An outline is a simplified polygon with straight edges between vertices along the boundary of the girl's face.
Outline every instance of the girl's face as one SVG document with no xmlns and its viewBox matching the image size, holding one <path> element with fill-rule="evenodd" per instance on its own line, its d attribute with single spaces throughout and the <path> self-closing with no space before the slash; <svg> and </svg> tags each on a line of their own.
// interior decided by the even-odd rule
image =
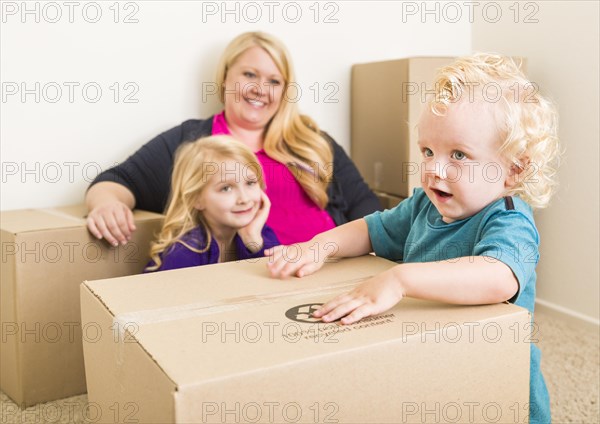
<svg viewBox="0 0 600 424">
<path fill-rule="evenodd" d="M 229 68 L 224 82 L 225 88 L 225 114 L 229 123 L 247 129 L 263 129 L 270 121 L 277 111 L 281 103 L 285 81 L 276 65 L 267 52 L 259 47 L 252 47 L 240 55 L 235 63 Z"/>
<path fill-rule="evenodd" d="M 261 204 L 261 188 L 253 168 L 234 160 L 222 160 L 207 168 L 213 171 L 212 175 L 207 175 L 207 184 L 196 201 L 195 208 L 203 213 L 204 218 L 212 231 L 220 234 L 234 232 L 248 225 L 254 218 Z"/>
<path fill-rule="evenodd" d="M 493 113 L 493 105 L 487 105 L 480 101 L 462 100 L 449 106 L 444 116 L 434 115 L 429 108 L 424 111 L 418 124 L 419 138 L 419 147 L 422 153 L 421 180 L 423 189 L 442 217 L 444 222 L 448 223 L 472 216 L 494 201 L 504 196 L 512 182 L 514 171 L 499 153 L 500 136 Z"/>
</svg>

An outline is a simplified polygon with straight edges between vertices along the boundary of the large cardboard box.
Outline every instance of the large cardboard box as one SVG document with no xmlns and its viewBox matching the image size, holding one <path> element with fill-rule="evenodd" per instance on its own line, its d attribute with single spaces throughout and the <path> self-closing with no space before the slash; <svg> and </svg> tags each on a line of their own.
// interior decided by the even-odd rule
<svg viewBox="0 0 600 424">
<path fill-rule="evenodd" d="M 97 327 L 96 339 L 83 339 L 89 403 L 95 406 L 95 422 L 194 423 L 287 422 L 391 423 L 418 422 L 524 422 L 527 418 L 529 371 L 529 345 L 525 333 L 531 319 L 527 310 L 508 304 L 468 307 L 405 299 L 390 311 L 349 326 L 319 323 L 309 314 L 315 307 L 369 277 L 390 268 L 394 263 L 371 255 L 327 264 L 319 273 L 300 279 L 278 280 L 267 277 L 266 259 L 213 265 L 84 283 L 81 289 L 82 325 Z"/>
<path fill-rule="evenodd" d="M 374 192 L 378 198 L 381 204 L 384 209 L 392 209 L 398 205 L 401 201 L 406 200 L 403 198 L 375 190 Z"/>
<path fill-rule="evenodd" d="M 389 194 L 405 198 L 411 196 L 413 189 L 421 186 L 421 155 L 417 145 L 417 132 L 415 128 L 424 104 L 432 98 L 435 74 L 438 69 L 452 63 L 454 57 L 415 57 L 402 59 L 353 65 L 351 87 L 351 155 L 359 170 L 371 188 Z"/>
<path fill-rule="evenodd" d="M 103 241 L 98 241 L 89 234 L 85 225 L 85 206 L 80 205 L 53 209 L 4 211 L 0 213 L 2 251 L 0 305 L 1 335 L 0 352 L 0 388 L 22 407 L 86 392 L 82 344 L 82 329 L 80 321 L 79 286 L 86 279 L 107 278 L 139 273 L 147 262 L 149 243 L 162 222 L 162 215 L 140 211 L 134 213 L 137 229 L 131 241 L 125 246 L 113 248 Z"/>
</svg>

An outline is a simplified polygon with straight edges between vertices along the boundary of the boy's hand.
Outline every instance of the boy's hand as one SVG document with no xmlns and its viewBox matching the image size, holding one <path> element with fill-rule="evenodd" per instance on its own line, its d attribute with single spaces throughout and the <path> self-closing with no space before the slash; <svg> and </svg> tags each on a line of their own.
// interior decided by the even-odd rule
<svg viewBox="0 0 600 424">
<path fill-rule="evenodd" d="M 327 260 L 332 257 L 340 258 L 361 256 L 373 251 L 368 233 L 367 222 L 363 219 L 358 219 L 319 234 L 309 241 L 289 246 L 280 246 L 265 250 L 265 255 L 270 258 L 267 266 L 272 277 L 284 278 L 293 275 L 300 277 L 311 274 L 320 269 Z"/>
<path fill-rule="evenodd" d="M 267 266 L 272 277 L 284 278 L 293 275 L 300 277 L 312 274 L 321 268 L 326 261 L 326 259 L 337 251 L 333 243 L 322 243 L 314 239 L 307 242 L 286 246 L 281 245 L 265 250 L 265 256 L 270 257 Z"/>
<path fill-rule="evenodd" d="M 271 205 L 269 198 L 263 190 L 261 193 L 261 204 L 253 220 L 246 226 L 238 230 L 238 234 L 246 246 L 251 252 L 255 253 L 261 249 L 263 245 L 262 230 L 268 217 Z"/>
<path fill-rule="evenodd" d="M 398 269 L 395 267 L 376 276 L 366 281 L 350 292 L 341 295 L 328 302 L 312 314 L 315 318 L 321 318 L 325 322 L 329 322 L 337 320 L 342 317 L 341 324 L 351 324 L 360 320 L 365 317 L 381 313 L 389 309 L 398 303 L 404 296 L 404 291 L 399 280 L 397 275 Z"/>
</svg>

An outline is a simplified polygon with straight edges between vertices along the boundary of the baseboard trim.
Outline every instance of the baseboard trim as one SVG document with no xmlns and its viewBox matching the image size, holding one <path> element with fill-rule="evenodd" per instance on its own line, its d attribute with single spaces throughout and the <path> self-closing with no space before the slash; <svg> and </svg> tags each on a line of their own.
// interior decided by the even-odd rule
<svg viewBox="0 0 600 424">
<path fill-rule="evenodd" d="M 546 312 L 550 314 L 557 315 L 563 318 L 566 318 L 573 322 L 581 324 L 583 322 L 589 325 L 596 327 L 600 327 L 600 320 L 594 318 L 584 314 L 574 311 L 570 309 L 545 300 L 543 299 L 537 298 L 535 302 L 536 304 L 536 308 L 539 308 Z"/>
</svg>

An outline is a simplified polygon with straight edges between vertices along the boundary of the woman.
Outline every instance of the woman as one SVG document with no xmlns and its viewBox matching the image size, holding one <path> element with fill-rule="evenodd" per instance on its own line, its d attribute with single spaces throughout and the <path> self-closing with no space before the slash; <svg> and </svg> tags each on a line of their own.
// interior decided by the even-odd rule
<svg viewBox="0 0 600 424">
<path fill-rule="evenodd" d="M 289 244 L 308 240 L 317 234 L 380 209 L 379 201 L 363 180 L 355 166 L 338 144 L 326 134 L 321 132 L 311 118 L 299 114 L 296 103 L 289 102 L 284 90 L 296 81 L 289 55 L 280 41 L 265 33 L 252 32 L 241 34 L 228 45 L 218 66 L 217 81 L 224 107 L 222 112 L 206 120 L 189 120 L 151 140 L 123 163 L 100 174 L 92 183 L 86 194 L 86 201 L 89 211 L 87 222 L 89 230 L 98 238 L 104 238 L 113 245 L 126 244 L 135 228 L 131 209 L 136 208 L 162 213 L 168 201 L 174 153 L 181 144 L 204 136 L 230 134 L 251 148 L 256 154 L 263 168 L 266 190 L 272 204 L 267 224 L 273 229 L 282 243 Z"/>
</svg>

